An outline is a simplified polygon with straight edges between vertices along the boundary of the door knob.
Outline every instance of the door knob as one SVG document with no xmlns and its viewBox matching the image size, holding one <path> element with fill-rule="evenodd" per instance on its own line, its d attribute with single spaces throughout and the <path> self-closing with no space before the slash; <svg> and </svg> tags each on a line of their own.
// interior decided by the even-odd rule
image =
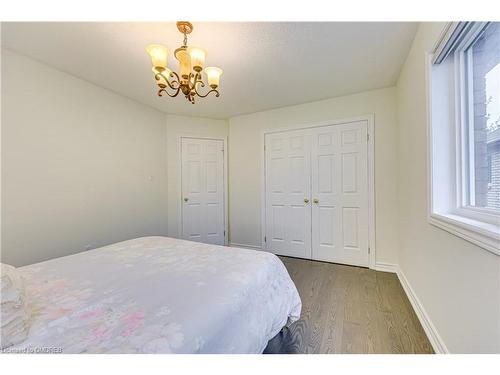
<svg viewBox="0 0 500 375">
<path fill-rule="evenodd" d="M 184 197 L 184 202 L 188 202 L 189 199 L 186 197 Z"/>
<path fill-rule="evenodd" d="M 319 199 L 315 199 L 314 198 L 313 203 L 318 204 L 319 203 Z"/>
<path fill-rule="evenodd" d="M 309 203 L 309 199 L 305 198 L 304 201 L 305 204 L 308 204 Z"/>
</svg>

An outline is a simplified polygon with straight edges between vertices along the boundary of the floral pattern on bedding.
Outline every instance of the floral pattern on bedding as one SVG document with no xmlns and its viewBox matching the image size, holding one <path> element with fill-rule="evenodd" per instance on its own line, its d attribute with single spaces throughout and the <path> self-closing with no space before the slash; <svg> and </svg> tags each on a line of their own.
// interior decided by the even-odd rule
<svg viewBox="0 0 500 375">
<path fill-rule="evenodd" d="M 163 237 L 145 237 L 115 244 L 101 248 L 20 268 L 27 285 L 27 296 L 33 312 L 33 322 L 28 339 L 14 348 L 19 349 L 44 346 L 61 348 L 64 353 L 261 353 L 269 340 L 286 324 L 296 320 L 300 317 L 301 302 L 296 289 L 281 261 L 275 255 L 265 252 L 210 245 Z"/>
</svg>

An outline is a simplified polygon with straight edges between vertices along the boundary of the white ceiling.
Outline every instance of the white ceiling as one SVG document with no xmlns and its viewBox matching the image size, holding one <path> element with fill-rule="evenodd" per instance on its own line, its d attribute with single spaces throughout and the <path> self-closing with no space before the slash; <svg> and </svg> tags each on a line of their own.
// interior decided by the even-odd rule
<svg viewBox="0 0 500 375">
<path fill-rule="evenodd" d="M 182 35 L 178 32 L 174 23 L 2 23 L 2 45 L 8 48 L 106 88 L 168 113 L 221 118 L 307 102 L 394 85 L 408 52 L 417 28 L 417 23 L 341 23 L 337 22 L 305 23 L 292 22 L 274 23 L 251 22 L 239 23 L 194 23 L 194 31 L 189 37 L 189 45 L 199 46 L 208 50 L 207 65 L 221 67 L 224 71 L 221 81 L 221 96 L 199 99 L 194 106 L 181 95 L 173 99 L 157 96 L 149 58 L 145 51 L 146 46 L 153 43 L 164 44 L 172 51 L 182 44 Z M 169 56 L 169 65 L 176 67 L 173 57 Z"/>
</svg>

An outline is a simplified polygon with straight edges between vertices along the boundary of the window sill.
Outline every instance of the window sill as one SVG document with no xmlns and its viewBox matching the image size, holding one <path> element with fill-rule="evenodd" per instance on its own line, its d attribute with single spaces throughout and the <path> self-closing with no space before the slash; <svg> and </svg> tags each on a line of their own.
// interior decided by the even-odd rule
<svg viewBox="0 0 500 375">
<path fill-rule="evenodd" d="M 500 223 L 496 225 L 495 224 L 487 223 L 457 215 L 449 213 L 432 213 L 428 219 L 429 223 L 464 239 L 470 242 L 495 254 L 500 256 Z"/>
</svg>

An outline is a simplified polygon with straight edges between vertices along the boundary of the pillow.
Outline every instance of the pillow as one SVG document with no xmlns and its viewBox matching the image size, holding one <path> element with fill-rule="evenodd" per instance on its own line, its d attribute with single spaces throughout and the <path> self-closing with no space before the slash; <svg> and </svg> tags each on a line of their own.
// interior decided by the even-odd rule
<svg viewBox="0 0 500 375">
<path fill-rule="evenodd" d="M 25 290 L 25 286 L 23 280 L 19 274 L 18 270 L 12 266 L 4 264 L 0 264 L 1 268 L 1 292 L 0 297 L 1 307 L 0 318 L 1 328 L 0 349 L 4 349 L 12 345 L 20 343 L 26 339 L 31 325 L 31 312 L 26 303 Z"/>
</svg>

